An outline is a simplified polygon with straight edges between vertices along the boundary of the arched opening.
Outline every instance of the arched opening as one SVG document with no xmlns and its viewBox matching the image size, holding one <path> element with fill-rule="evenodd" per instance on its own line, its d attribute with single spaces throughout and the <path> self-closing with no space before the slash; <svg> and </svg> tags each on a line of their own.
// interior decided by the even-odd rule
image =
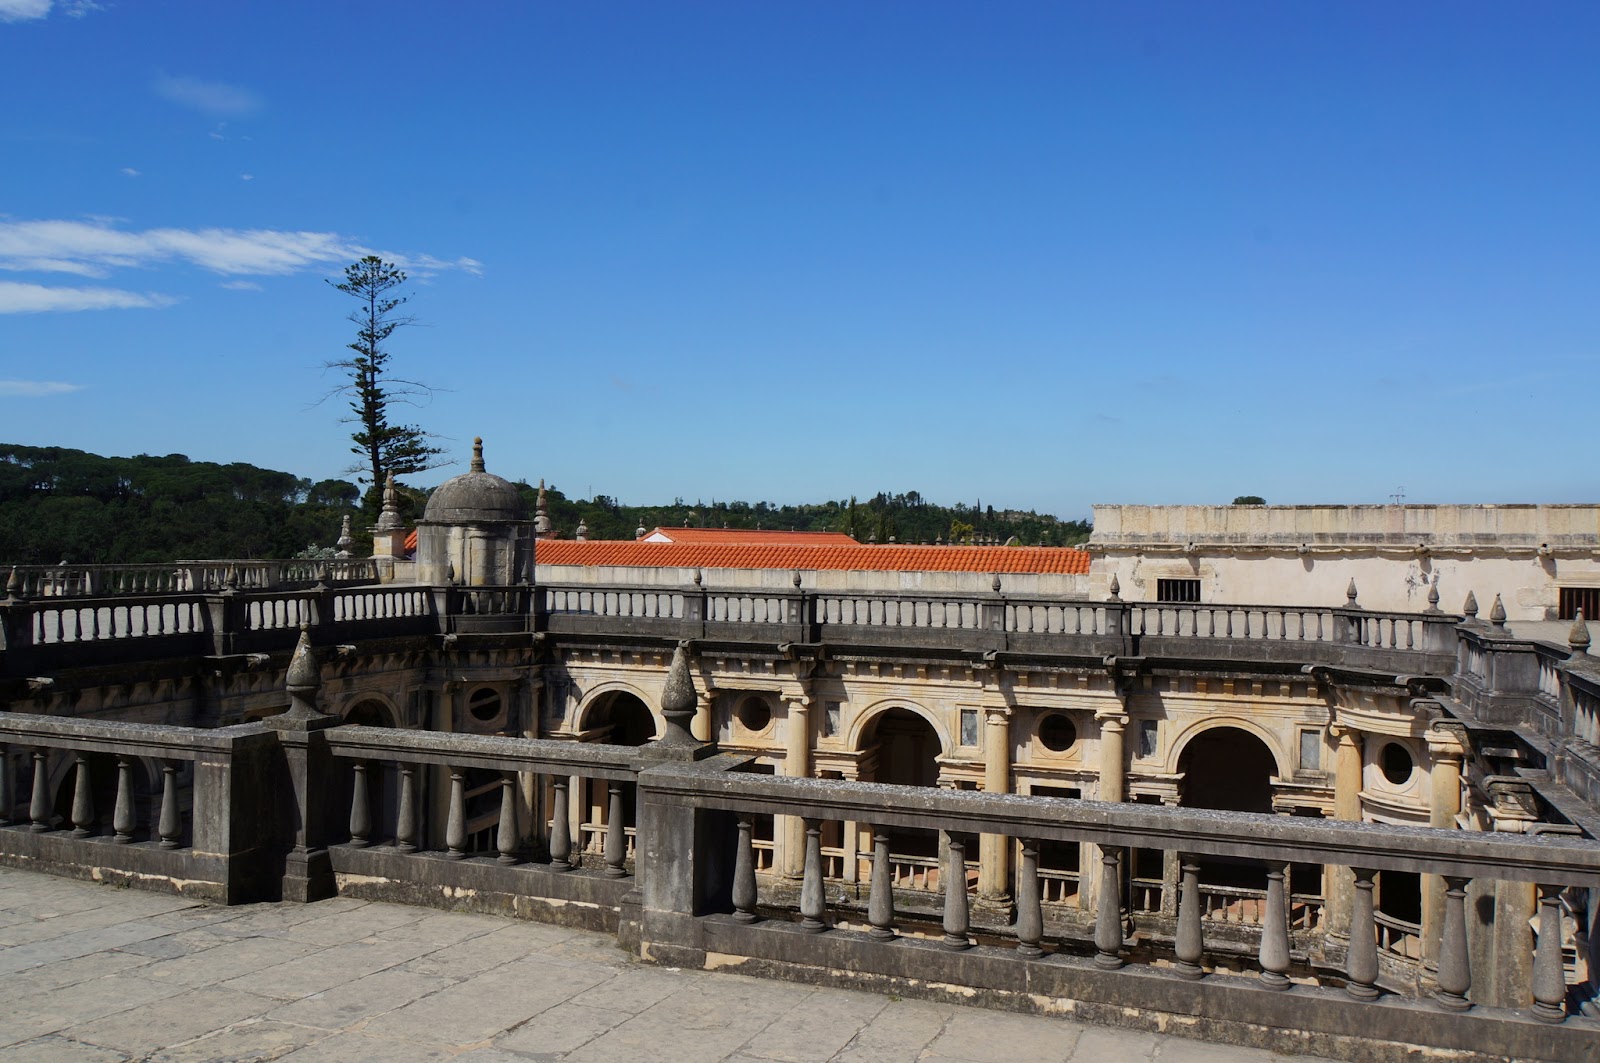
<svg viewBox="0 0 1600 1063">
<path fill-rule="evenodd" d="M 1181 803 L 1183 807 L 1269 814 L 1273 811 L 1271 780 L 1278 770 L 1273 754 L 1260 738 L 1238 727 L 1220 726 L 1201 732 L 1187 743 L 1178 761 L 1182 780 Z M 1200 861 L 1201 885 L 1220 887 L 1226 890 L 1262 891 L 1266 886 L 1266 866 L 1259 861 L 1214 857 Z M 1248 898 L 1239 897 L 1239 903 L 1248 908 Z"/>
<path fill-rule="evenodd" d="M 647 703 L 629 691 L 613 691 L 600 696 L 583 715 L 584 740 L 636 747 L 645 745 L 656 736 L 655 719 Z M 586 858 L 592 862 L 599 860 L 604 848 L 604 838 L 610 812 L 608 782 L 601 779 L 590 779 L 586 781 L 587 796 L 580 806 L 583 816 L 579 829 Z M 630 782 L 620 785 L 629 865 L 631 866 L 637 820 L 637 797 L 636 784 Z"/>
<path fill-rule="evenodd" d="M 899 785 L 927 787 L 937 786 L 940 773 L 938 758 L 943 751 L 939 735 L 925 718 L 910 709 L 895 707 L 882 712 L 864 730 L 861 741 L 864 762 L 871 767 L 863 776 L 864 780 Z M 937 831 L 901 829 L 893 833 L 893 852 L 898 856 L 936 860 L 940 853 L 940 836 Z M 937 878 L 937 868 L 935 864 L 929 889 Z"/>
</svg>

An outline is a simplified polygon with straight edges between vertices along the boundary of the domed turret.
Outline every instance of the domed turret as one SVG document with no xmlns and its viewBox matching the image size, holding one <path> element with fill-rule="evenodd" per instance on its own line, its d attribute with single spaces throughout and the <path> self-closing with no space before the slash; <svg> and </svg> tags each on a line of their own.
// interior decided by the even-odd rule
<svg viewBox="0 0 1600 1063">
<path fill-rule="evenodd" d="M 425 509 L 423 521 L 441 523 L 478 523 L 528 520 L 527 510 L 517 487 L 503 478 L 487 472 L 483 457 L 482 440 L 475 437 L 472 462 L 468 472 L 449 479 L 432 492 Z"/>
<path fill-rule="evenodd" d="M 456 582 L 470 586 L 510 585 L 532 579 L 533 526 L 517 485 L 486 471 L 481 438 L 476 438 L 469 471 L 446 481 L 432 492 L 418 526 L 417 581 L 429 584 Z"/>
</svg>

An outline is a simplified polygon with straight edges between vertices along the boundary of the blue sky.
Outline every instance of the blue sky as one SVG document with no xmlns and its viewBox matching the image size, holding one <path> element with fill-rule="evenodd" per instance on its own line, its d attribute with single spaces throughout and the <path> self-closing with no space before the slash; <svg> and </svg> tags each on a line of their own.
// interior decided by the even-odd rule
<svg viewBox="0 0 1600 1063">
<path fill-rule="evenodd" d="M 475 433 L 485 436 L 491 470 L 638 504 L 683 498 L 802 501 L 899 491 L 1083 516 L 1092 502 L 1224 502 L 1248 492 L 1282 503 L 1411 501 L 1594 501 L 1600 494 L 1592 447 L 1600 326 L 1600 6 L 1590 3 L 421 4 L 0 0 L 0 439 L 115 454 L 174 453 L 335 477 L 353 460 L 324 362 L 342 356 L 351 304 L 323 282 L 370 251 L 404 264 L 418 326 L 390 342 L 396 370 L 443 389 L 408 418 L 443 437 L 462 470 Z"/>
</svg>

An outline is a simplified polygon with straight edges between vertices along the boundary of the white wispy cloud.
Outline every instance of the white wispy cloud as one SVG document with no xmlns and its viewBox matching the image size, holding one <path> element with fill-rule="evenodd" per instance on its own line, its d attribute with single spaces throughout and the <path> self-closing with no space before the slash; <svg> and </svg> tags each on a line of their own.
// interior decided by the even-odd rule
<svg viewBox="0 0 1600 1063">
<path fill-rule="evenodd" d="M 0 397 L 43 397 L 73 392 L 83 389 L 81 385 L 57 381 L 21 380 L 0 380 Z"/>
<path fill-rule="evenodd" d="M 240 180 L 247 182 L 254 180 L 254 175 L 249 173 L 242 173 L 240 176 Z"/>
<path fill-rule="evenodd" d="M 13 22 L 41 19 L 48 15 L 52 6 L 51 0 L 0 0 L 0 21 Z"/>
<path fill-rule="evenodd" d="M 156 94 L 169 101 L 207 114 L 241 116 L 253 113 L 263 106 L 262 98 L 251 89 L 219 82 L 207 81 L 193 77 L 158 74 L 152 86 Z"/>
<path fill-rule="evenodd" d="M 157 293 L 142 293 L 112 288 L 53 287 L 28 283 L 0 281 L 0 314 L 17 313 L 60 312 L 107 309 L 158 308 L 174 305 L 177 299 Z"/>
<path fill-rule="evenodd" d="M 131 167 L 122 167 L 120 171 L 123 175 L 135 178 L 142 175 L 138 169 Z"/>
<path fill-rule="evenodd" d="M 194 229 L 167 228 L 133 231 L 117 228 L 113 219 L 0 221 L 0 270 L 19 272 L 54 272 L 105 277 L 112 269 L 149 267 L 170 262 L 189 264 L 222 275 L 251 276 L 281 275 L 342 265 L 371 253 L 419 275 L 455 269 L 480 275 L 483 264 L 465 256 L 448 261 L 428 254 L 408 254 L 372 249 L 345 235 L 327 232 L 216 228 Z"/>
<path fill-rule="evenodd" d="M 224 282 L 219 285 L 222 289 L 245 291 L 259 291 L 263 290 L 262 285 L 253 281 L 243 280 L 233 280 Z"/>
</svg>

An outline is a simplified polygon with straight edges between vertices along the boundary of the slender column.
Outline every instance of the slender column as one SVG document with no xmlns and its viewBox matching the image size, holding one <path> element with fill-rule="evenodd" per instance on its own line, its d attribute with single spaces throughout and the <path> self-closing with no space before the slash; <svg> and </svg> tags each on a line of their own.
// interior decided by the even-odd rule
<svg viewBox="0 0 1600 1063">
<path fill-rule="evenodd" d="M 891 837 L 887 831 L 880 828 L 872 828 L 873 858 L 868 907 L 868 920 L 871 927 L 870 936 L 880 940 L 889 940 L 897 936 L 894 927 L 894 906 L 890 862 Z"/>
<path fill-rule="evenodd" d="M 350 845 L 354 847 L 367 847 L 370 843 L 371 821 L 371 812 L 365 762 L 357 761 L 352 764 L 353 776 L 352 798 L 349 821 Z"/>
<path fill-rule="evenodd" d="M 74 798 L 72 806 L 73 836 L 82 838 L 91 835 L 95 824 L 92 798 L 91 775 L 87 753 L 79 752 L 75 756 Z"/>
<path fill-rule="evenodd" d="M 399 766 L 400 776 L 400 790 L 396 829 L 396 847 L 401 852 L 409 853 L 417 851 L 416 776 L 416 769 L 414 764 L 402 762 Z"/>
<path fill-rule="evenodd" d="M 1353 868 L 1354 887 L 1347 959 L 1347 991 L 1351 996 L 1364 1000 L 1375 1000 L 1380 995 L 1376 983 L 1378 968 L 1373 896 L 1375 872 L 1371 869 Z"/>
<path fill-rule="evenodd" d="M 787 709 L 787 717 L 784 724 L 785 753 L 784 774 L 794 778 L 809 778 L 811 774 L 811 741 L 810 698 L 805 696 L 792 696 L 784 699 Z M 784 842 L 782 873 L 790 879 L 803 878 L 807 843 L 806 828 L 801 817 L 780 817 Z"/>
<path fill-rule="evenodd" d="M 1101 849 L 1101 871 L 1094 939 L 1096 948 L 1095 964 L 1104 969 L 1117 969 L 1125 965 L 1120 953 L 1123 938 L 1119 862 L 1122 848 L 1104 845 Z"/>
<path fill-rule="evenodd" d="M 1180 854 L 1181 876 L 1181 894 L 1177 913 L 1178 917 L 1175 945 L 1176 973 L 1188 979 L 1200 979 L 1206 974 L 1202 964 L 1203 952 L 1203 914 L 1198 881 L 1200 866 L 1194 858 L 1184 859 Z"/>
<path fill-rule="evenodd" d="M 446 830 L 447 857 L 451 859 L 463 859 L 466 855 L 465 848 L 467 841 L 465 811 L 464 772 L 460 769 L 452 767 L 449 771 L 450 783 L 450 791 Z"/>
<path fill-rule="evenodd" d="M 1335 724 L 1330 730 L 1338 741 L 1335 765 L 1335 795 L 1334 820 L 1357 822 L 1362 820 L 1361 794 L 1362 784 L 1362 750 L 1360 734 L 1347 726 Z M 1325 865 L 1327 933 L 1337 938 L 1346 936 L 1349 931 L 1350 909 L 1353 885 L 1350 869 L 1339 865 Z"/>
<path fill-rule="evenodd" d="M 51 809 L 48 790 L 48 751 L 42 748 L 33 750 L 33 772 L 32 791 L 30 807 L 31 832 L 43 832 L 50 829 Z"/>
<path fill-rule="evenodd" d="M 549 847 L 552 870 L 565 872 L 572 869 L 571 856 L 571 835 L 569 819 L 569 779 L 565 776 L 554 776 L 552 780 L 553 795 Z"/>
<path fill-rule="evenodd" d="M 991 793 L 1009 793 L 1011 789 L 1011 759 L 1010 710 L 1002 705 L 985 707 L 984 757 L 985 761 L 984 791 Z M 1012 848 L 1011 840 L 1003 835 L 985 834 L 979 838 L 979 895 L 987 899 L 1000 901 L 1007 897 L 1011 880 L 1010 867 Z"/>
<path fill-rule="evenodd" d="M 738 837 L 732 891 L 732 901 L 735 908 L 735 917 L 739 922 L 750 923 L 756 921 L 757 885 L 754 867 L 753 814 L 739 813 L 738 818 Z"/>
<path fill-rule="evenodd" d="M 1564 977 L 1561 942 L 1561 932 L 1560 886 L 1540 884 L 1539 888 L 1537 944 L 1533 968 L 1532 991 L 1534 1002 L 1532 1013 L 1536 1019 L 1549 1023 L 1562 1023 L 1566 1016 L 1565 1007 L 1566 989 Z"/>
<path fill-rule="evenodd" d="M 1126 781 L 1125 730 L 1129 719 L 1119 703 L 1116 708 L 1097 712 L 1096 718 L 1100 725 L 1097 795 L 1098 800 L 1109 802 L 1123 802 L 1126 798 Z M 1083 873 L 1082 869 L 1092 867 L 1096 860 L 1097 847 L 1092 844 L 1084 844 L 1080 854 L 1080 907 L 1094 906 L 1099 912 L 1098 882 L 1092 874 Z"/>
<path fill-rule="evenodd" d="M 622 783 L 612 779 L 608 784 L 609 797 L 604 850 L 605 874 L 610 877 L 625 877 L 626 845 L 625 822 Z"/>
<path fill-rule="evenodd" d="M 516 774 L 511 771 L 502 774 L 501 787 L 501 802 L 496 836 L 498 856 L 496 862 L 506 865 L 519 864 L 516 807 L 517 800 L 516 785 Z"/>
<path fill-rule="evenodd" d="M 1041 945 L 1042 931 L 1042 914 L 1038 873 L 1039 841 L 1031 839 L 1021 839 L 1019 843 L 1021 856 L 1016 889 L 1016 933 L 1018 941 L 1016 951 L 1022 956 L 1037 957 L 1044 955 Z"/>
<path fill-rule="evenodd" d="M 710 688 L 697 692 L 696 712 L 691 722 L 691 736 L 698 741 L 703 743 L 712 741 L 713 708 L 715 692 Z"/>
<path fill-rule="evenodd" d="M 1437 991 L 1436 998 L 1441 1005 L 1452 1010 L 1465 1010 L 1473 1006 L 1467 997 L 1471 982 L 1468 952 L 1465 901 L 1469 878 L 1445 876 L 1446 889 L 1444 903 L 1442 938 L 1438 954 Z"/>
<path fill-rule="evenodd" d="M 163 790 L 162 801 L 158 824 L 159 847 L 163 849 L 175 849 L 180 845 L 182 826 L 178 801 L 176 777 L 178 768 L 176 762 L 166 761 L 162 763 L 163 781 Z"/>
<path fill-rule="evenodd" d="M 0 826 L 10 825 L 14 807 L 14 794 L 12 781 L 10 752 L 7 746 L 0 744 Z"/>
<path fill-rule="evenodd" d="M 970 922 L 965 855 L 966 843 L 964 836 L 951 832 L 945 832 L 948 853 L 945 868 L 944 881 L 943 944 L 948 948 L 958 950 L 970 948 L 972 944 L 968 936 Z"/>
<path fill-rule="evenodd" d="M 800 904 L 801 928 L 808 932 L 816 933 L 828 929 L 822 919 L 825 909 L 822 862 L 820 848 L 821 822 L 815 819 L 802 819 L 804 855 Z"/>
<path fill-rule="evenodd" d="M 1261 969 L 1260 982 L 1269 989 L 1288 989 L 1291 983 L 1286 974 L 1290 963 L 1290 956 L 1284 883 L 1286 863 L 1274 862 L 1268 864 L 1266 897 L 1259 957 Z"/>
<path fill-rule="evenodd" d="M 1461 808 L 1461 779 L 1463 764 L 1465 735 L 1452 729 L 1446 730 L 1434 727 L 1426 735 L 1430 756 L 1430 827 L 1442 829 L 1455 829 Z M 1425 874 L 1421 878 L 1423 959 L 1426 967 L 1433 970 L 1437 964 L 1437 946 L 1441 937 L 1445 885 L 1439 875 Z"/>
<path fill-rule="evenodd" d="M 125 845 L 133 840 L 133 833 L 136 826 L 132 779 L 133 775 L 133 761 L 131 757 L 122 756 L 118 758 L 118 769 L 116 797 L 113 816 L 114 841 Z"/>
</svg>

